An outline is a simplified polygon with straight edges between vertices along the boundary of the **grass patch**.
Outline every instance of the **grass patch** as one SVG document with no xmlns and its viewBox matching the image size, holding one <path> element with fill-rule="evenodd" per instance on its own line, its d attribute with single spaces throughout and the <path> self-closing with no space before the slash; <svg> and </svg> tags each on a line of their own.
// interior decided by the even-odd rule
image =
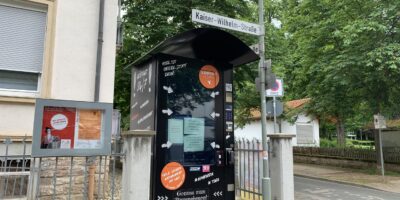
<svg viewBox="0 0 400 200">
<path fill-rule="evenodd" d="M 345 169 L 351 172 L 356 172 L 371 175 L 381 175 L 381 170 L 377 168 L 361 168 L 357 169 L 353 168 L 348 168 L 342 167 L 340 168 Z M 391 171 L 385 170 L 385 176 L 389 176 L 400 177 L 400 172 Z"/>
</svg>

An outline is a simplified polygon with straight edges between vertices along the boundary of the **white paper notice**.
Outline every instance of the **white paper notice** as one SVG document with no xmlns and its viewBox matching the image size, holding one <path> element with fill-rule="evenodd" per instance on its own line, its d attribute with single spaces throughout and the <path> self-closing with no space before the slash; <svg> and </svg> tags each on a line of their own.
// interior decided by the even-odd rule
<svg viewBox="0 0 400 200">
<path fill-rule="evenodd" d="M 183 142 L 183 125 L 184 123 L 182 119 L 168 119 L 168 141 L 174 144 L 182 144 Z"/>
<path fill-rule="evenodd" d="M 76 149 L 98 149 L 102 147 L 102 145 L 101 141 L 97 140 L 75 140 L 74 147 Z"/>
<path fill-rule="evenodd" d="M 71 147 L 71 140 L 69 139 L 61 139 L 60 149 L 70 149 Z"/>
<path fill-rule="evenodd" d="M 205 122 L 204 118 L 184 118 L 184 134 L 187 135 L 202 135 L 204 138 Z"/>
<path fill-rule="evenodd" d="M 204 151 L 204 142 L 205 126 L 205 122 L 204 118 L 185 118 L 184 121 L 184 152 L 191 152 Z"/>
</svg>

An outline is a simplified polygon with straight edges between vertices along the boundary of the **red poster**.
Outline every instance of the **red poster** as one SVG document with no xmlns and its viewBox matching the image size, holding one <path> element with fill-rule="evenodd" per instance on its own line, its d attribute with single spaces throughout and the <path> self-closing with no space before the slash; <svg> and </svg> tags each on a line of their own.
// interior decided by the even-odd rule
<svg viewBox="0 0 400 200">
<path fill-rule="evenodd" d="M 72 149 L 74 146 L 74 141 L 76 118 L 76 108 L 60 107 L 44 107 L 43 120 L 42 124 L 41 137 L 41 149 Z"/>
</svg>

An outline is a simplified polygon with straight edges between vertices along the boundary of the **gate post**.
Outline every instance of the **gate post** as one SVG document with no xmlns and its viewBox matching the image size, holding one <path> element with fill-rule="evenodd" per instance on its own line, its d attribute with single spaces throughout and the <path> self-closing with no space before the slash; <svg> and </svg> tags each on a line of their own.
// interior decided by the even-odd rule
<svg viewBox="0 0 400 200">
<path fill-rule="evenodd" d="M 295 134 L 290 134 L 277 133 L 273 134 L 267 134 L 270 139 L 272 151 L 272 155 L 270 155 L 270 168 L 275 170 L 271 175 L 271 186 L 272 196 L 271 194 L 273 200 L 294 200 L 294 185 L 293 162 L 292 138 L 295 137 Z"/>
<path fill-rule="evenodd" d="M 128 131 L 121 134 L 124 139 L 123 148 L 124 157 L 123 162 L 122 185 L 122 194 L 121 199 L 131 199 L 133 198 L 137 200 L 150 200 L 151 176 L 152 145 L 152 140 L 155 133 L 154 131 Z"/>
</svg>

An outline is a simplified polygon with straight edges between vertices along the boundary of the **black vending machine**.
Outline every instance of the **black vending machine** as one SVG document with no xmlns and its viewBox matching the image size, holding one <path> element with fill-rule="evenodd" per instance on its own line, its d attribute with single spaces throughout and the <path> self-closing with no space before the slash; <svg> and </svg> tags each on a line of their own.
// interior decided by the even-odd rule
<svg viewBox="0 0 400 200">
<path fill-rule="evenodd" d="M 154 130 L 156 134 L 153 141 L 152 184 L 152 199 L 161 200 L 211 200 L 218 199 L 231 200 L 235 199 L 234 162 L 233 81 L 233 67 L 257 60 L 258 56 L 246 45 L 236 37 L 222 30 L 207 28 L 189 30 L 163 42 L 145 56 L 134 63 L 132 71 L 131 130 Z"/>
</svg>

